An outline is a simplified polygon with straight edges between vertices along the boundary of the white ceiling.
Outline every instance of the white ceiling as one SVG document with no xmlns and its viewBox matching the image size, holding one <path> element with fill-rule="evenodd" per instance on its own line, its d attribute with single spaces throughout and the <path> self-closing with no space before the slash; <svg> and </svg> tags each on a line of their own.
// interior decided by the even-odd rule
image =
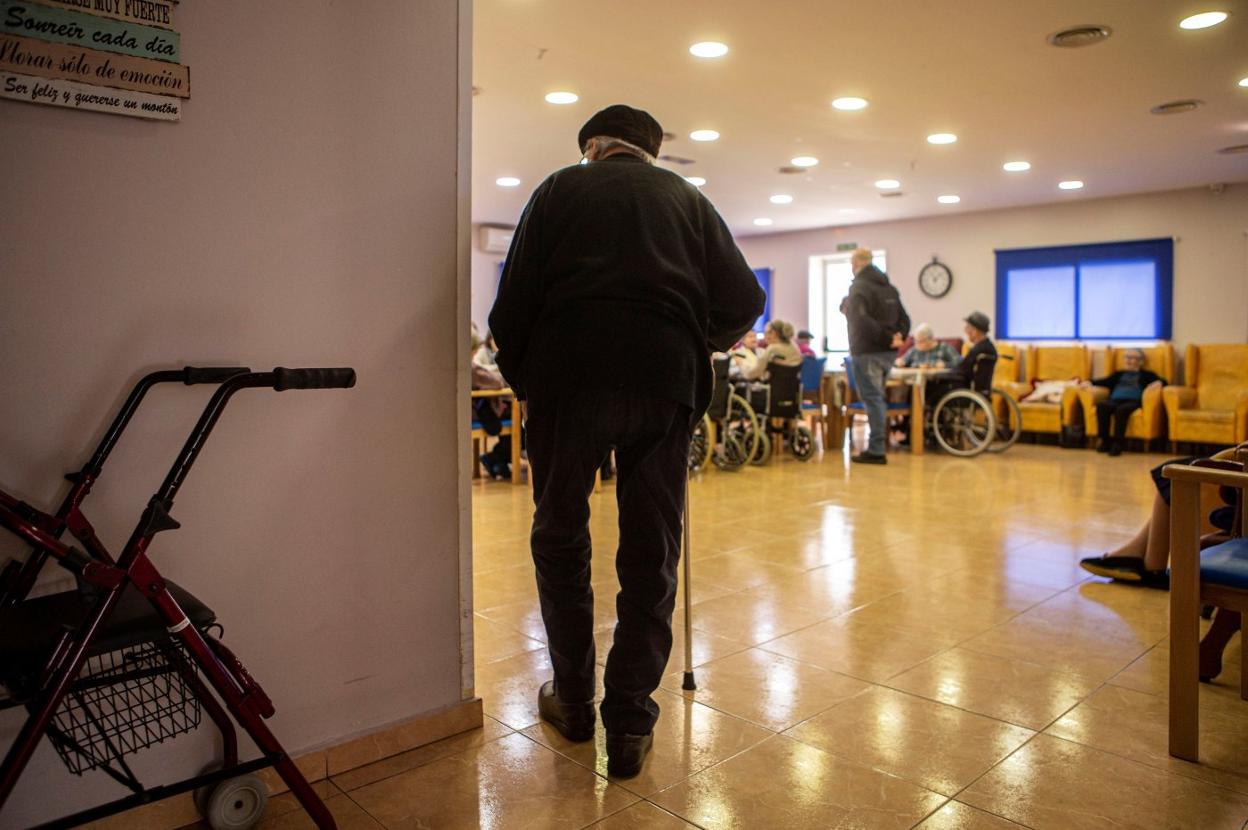
<svg viewBox="0 0 1248 830">
<path fill-rule="evenodd" d="M 1217 155 L 1223 146 L 1248 143 L 1248 89 L 1236 86 L 1248 73 L 1248 0 L 861 0 L 794 0 L 766 3 L 731 0 L 634 0 L 624 3 L 559 0 L 475 0 L 474 13 L 473 221 L 515 223 L 531 190 L 554 169 L 579 161 L 575 135 L 589 115 L 608 104 L 627 103 L 650 111 L 675 138 L 661 152 L 696 160 L 675 170 L 708 179 L 704 190 L 737 234 L 766 233 L 1248 180 L 1248 155 Z M 1049 33 L 1083 23 L 1111 26 L 1110 40 L 1081 50 L 1048 46 Z M 1232 12 L 1227 22 L 1210 29 L 1184 32 L 1176 25 L 1183 16 L 1213 8 Z M 1195 112 L 1166 116 L 1149 114 L 1157 104 L 1187 97 L 1207 102 Z M 724 59 L 697 59 L 687 52 L 692 42 L 722 40 L 731 50 Z M 797 176 L 777 172 L 796 155 L 815 155 L 821 164 Z M 850 94 L 870 100 L 863 112 L 838 112 L 829 101 Z M 903 197 L 882 199 L 872 183 L 881 177 L 901 180 Z M 581 100 L 567 107 L 547 104 L 543 95 L 554 90 L 574 90 Z M 717 129 L 722 138 L 710 144 L 690 141 L 690 130 Z M 957 144 L 929 146 L 928 133 L 956 132 Z M 1005 173 L 1000 165 L 1018 158 L 1033 163 L 1027 173 Z M 1085 180 L 1083 191 L 1058 191 L 1059 180 Z M 519 188 L 502 189 L 493 182 L 503 175 L 522 179 Z M 791 193 L 794 203 L 777 207 L 767 197 Z M 959 205 L 939 205 L 938 194 L 959 194 Z M 774 227 L 754 227 L 755 217 L 771 217 Z"/>
</svg>

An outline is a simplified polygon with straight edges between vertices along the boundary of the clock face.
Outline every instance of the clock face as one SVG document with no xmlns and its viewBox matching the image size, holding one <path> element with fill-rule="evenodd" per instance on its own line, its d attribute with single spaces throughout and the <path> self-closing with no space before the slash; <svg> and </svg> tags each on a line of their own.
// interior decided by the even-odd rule
<svg viewBox="0 0 1248 830">
<path fill-rule="evenodd" d="M 922 291 L 928 296 L 934 298 L 941 298 L 950 291 L 952 283 L 952 273 L 947 266 L 935 259 L 923 267 L 919 276 L 919 284 Z"/>
</svg>

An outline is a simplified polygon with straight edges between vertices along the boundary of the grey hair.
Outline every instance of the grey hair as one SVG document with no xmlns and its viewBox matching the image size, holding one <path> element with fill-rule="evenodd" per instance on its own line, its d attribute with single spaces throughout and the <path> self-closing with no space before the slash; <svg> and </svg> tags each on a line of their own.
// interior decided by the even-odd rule
<svg viewBox="0 0 1248 830">
<path fill-rule="evenodd" d="M 656 158 L 644 149 L 636 145 L 622 139 L 610 136 L 593 136 L 585 142 L 587 148 L 592 141 L 597 143 L 598 158 L 600 158 L 610 151 L 618 149 L 623 150 L 640 158 L 650 164 L 656 164 Z"/>
<path fill-rule="evenodd" d="M 934 338 L 934 333 L 932 327 L 926 323 L 921 323 L 914 328 L 913 333 L 916 340 L 921 338 L 925 339 Z"/>
</svg>

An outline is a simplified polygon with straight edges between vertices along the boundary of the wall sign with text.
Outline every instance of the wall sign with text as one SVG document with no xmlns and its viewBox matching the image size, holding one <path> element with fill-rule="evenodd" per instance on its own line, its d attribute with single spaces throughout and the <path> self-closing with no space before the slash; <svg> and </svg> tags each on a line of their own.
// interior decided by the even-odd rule
<svg viewBox="0 0 1248 830">
<path fill-rule="evenodd" d="M 190 98 L 189 68 L 181 63 L 181 36 L 172 29 L 172 3 L 159 0 L 0 0 L 0 98 L 10 100 L 174 122 L 180 118 L 184 99 Z"/>
</svg>

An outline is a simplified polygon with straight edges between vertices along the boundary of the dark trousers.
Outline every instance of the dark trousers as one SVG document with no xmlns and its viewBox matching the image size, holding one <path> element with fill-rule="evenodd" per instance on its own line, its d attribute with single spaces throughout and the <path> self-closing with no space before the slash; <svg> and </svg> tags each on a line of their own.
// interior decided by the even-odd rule
<svg viewBox="0 0 1248 830">
<path fill-rule="evenodd" d="M 1116 400 L 1108 399 L 1097 402 L 1096 409 L 1098 428 L 1098 434 L 1103 441 L 1111 439 L 1110 422 L 1113 421 L 1113 430 L 1112 437 L 1115 441 L 1122 442 L 1125 438 L 1129 418 L 1132 412 L 1140 408 L 1141 402 L 1134 400 Z"/>
<path fill-rule="evenodd" d="M 595 692 L 594 605 L 590 581 L 591 551 L 589 498 L 593 490 L 595 474 L 611 447 L 616 452 L 619 522 L 617 622 L 606 668 L 602 721 L 608 733 L 646 734 L 652 731 L 660 710 L 650 696 L 658 686 L 672 646 L 671 620 L 675 604 L 690 436 L 690 408 L 673 402 L 612 392 L 582 391 L 559 398 L 530 398 L 528 405 L 527 430 L 530 471 L 536 506 L 530 542 L 558 697 L 567 703 L 592 700 Z"/>
</svg>

